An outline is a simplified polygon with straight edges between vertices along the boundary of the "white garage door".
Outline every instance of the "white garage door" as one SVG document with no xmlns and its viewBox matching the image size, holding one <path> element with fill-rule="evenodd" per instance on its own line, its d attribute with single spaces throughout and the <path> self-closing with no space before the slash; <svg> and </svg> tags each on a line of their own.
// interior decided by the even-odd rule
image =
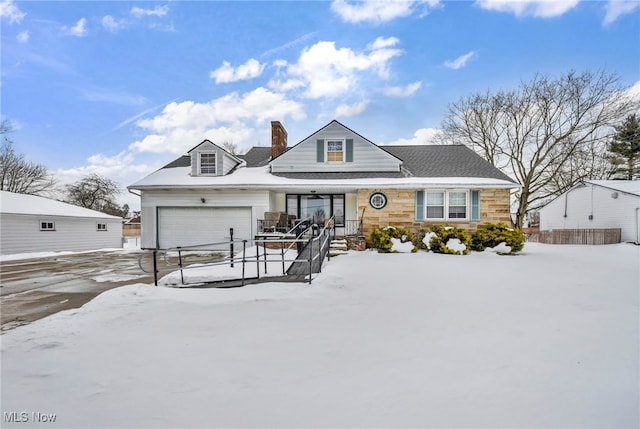
<svg viewBox="0 0 640 429">
<path fill-rule="evenodd" d="M 251 208 L 159 208 L 158 217 L 158 233 L 159 247 L 163 249 L 215 243 L 229 241 L 230 228 L 234 228 L 234 239 L 251 239 Z"/>
</svg>

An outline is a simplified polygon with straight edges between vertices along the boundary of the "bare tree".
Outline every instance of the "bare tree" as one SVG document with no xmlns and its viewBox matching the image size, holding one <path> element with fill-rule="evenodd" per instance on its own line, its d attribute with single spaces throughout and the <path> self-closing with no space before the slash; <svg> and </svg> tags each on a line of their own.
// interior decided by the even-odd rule
<svg viewBox="0 0 640 429">
<path fill-rule="evenodd" d="M 125 209 L 128 213 L 128 206 L 120 208 L 115 201 L 116 198 L 121 192 L 119 184 L 112 180 L 93 173 L 72 184 L 66 186 L 66 202 L 83 207 L 109 214 L 122 217 L 126 216 Z"/>
<path fill-rule="evenodd" d="M 238 148 L 236 144 L 231 141 L 225 141 L 223 144 L 223 148 L 228 152 L 234 155 L 238 155 L 242 154 L 242 151 Z"/>
<path fill-rule="evenodd" d="M 615 76 L 603 73 L 595 74 L 588 72 L 580 73 L 570 72 L 555 79 L 540 75 L 536 76 L 529 82 L 523 82 L 517 90 L 473 95 L 450 105 L 442 127 L 449 141 L 461 142 L 468 145 L 494 165 L 513 177 L 522 187 L 516 195 L 518 202 L 515 225 L 521 228 L 528 209 L 564 191 L 582 179 L 604 177 L 607 173 L 605 158 L 606 140 L 614 125 L 637 104 L 637 100 L 622 96 L 623 92 Z"/>
<path fill-rule="evenodd" d="M 0 190 L 23 194 L 40 195 L 53 191 L 56 184 L 55 180 L 44 165 L 31 162 L 26 160 L 23 154 L 17 153 L 13 146 L 13 142 L 8 136 L 13 130 L 10 122 L 3 120 L 0 126 L 0 133 L 2 136 L 2 142 L 0 148 Z"/>
</svg>

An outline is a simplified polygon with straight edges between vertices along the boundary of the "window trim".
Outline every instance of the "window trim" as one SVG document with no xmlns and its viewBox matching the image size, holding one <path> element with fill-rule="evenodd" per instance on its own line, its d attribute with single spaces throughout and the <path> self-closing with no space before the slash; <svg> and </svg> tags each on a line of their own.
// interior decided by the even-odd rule
<svg viewBox="0 0 640 429">
<path fill-rule="evenodd" d="M 216 151 L 202 151 L 198 153 L 197 157 L 198 163 L 198 175 L 203 176 L 217 176 L 217 163 L 218 155 Z M 213 155 L 213 165 L 214 173 L 207 172 L 209 173 L 203 173 L 202 170 L 203 167 L 202 162 L 202 155 Z M 207 168 L 211 168 L 209 165 Z"/>
<path fill-rule="evenodd" d="M 56 231 L 55 225 L 55 221 L 51 221 L 41 220 L 39 222 L 39 230 L 42 231 Z M 43 225 L 45 225 L 45 226 L 43 229 Z M 51 225 L 51 227 L 48 226 Z"/>
<path fill-rule="evenodd" d="M 96 225 L 96 231 L 102 232 L 105 231 L 105 232 L 108 231 L 108 224 L 105 222 L 97 222 Z M 104 228 L 101 228 L 101 226 L 104 226 Z"/>
<path fill-rule="evenodd" d="M 328 193 L 326 194 L 322 193 L 318 194 L 306 193 L 285 193 L 285 212 L 289 214 L 289 197 L 295 197 L 297 206 L 295 215 L 299 220 L 301 217 L 301 197 L 322 196 L 330 196 L 330 211 L 329 218 L 335 215 L 334 210 L 334 203 L 335 197 L 341 197 L 342 201 L 342 210 L 343 212 L 342 217 L 343 223 L 337 222 L 335 224 L 336 227 L 344 227 L 346 222 L 346 194 L 340 193 Z"/>
<path fill-rule="evenodd" d="M 346 139 L 342 138 L 331 138 L 329 139 L 325 139 L 324 141 L 325 163 L 336 164 L 346 163 Z M 329 142 L 340 142 L 342 147 L 342 151 L 329 151 Z M 333 153 L 342 152 L 342 160 L 338 161 L 329 161 L 329 152 Z"/>
<path fill-rule="evenodd" d="M 386 196 L 383 192 L 378 191 L 373 193 L 372 193 L 369 198 L 369 205 L 373 208 L 377 210 L 380 210 L 386 207 L 388 200 Z M 377 197 L 381 198 L 383 202 L 380 206 L 377 206 L 374 202 L 374 201 Z"/>
<path fill-rule="evenodd" d="M 437 221 L 460 222 L 467 222 L 472 221 L 471 216 L 471 193 L 475 190 L 466 188 L 454 189 L 422 189 L 416 190 L 416 207 L 415 220 L 422 221 Z M 465 218 L 450 217 L 450 193 L 465 193 Z M 443 217 L 427 217 L 427 211 L 429 206 L 428 201 L 428 193 L 443 193 Z M 420 205 L 417 197 L 418 192 L 422 192 L 422 204 Z M 442 206 L 432 206 L 430 207 L 440 207 Z"/>
</svg>

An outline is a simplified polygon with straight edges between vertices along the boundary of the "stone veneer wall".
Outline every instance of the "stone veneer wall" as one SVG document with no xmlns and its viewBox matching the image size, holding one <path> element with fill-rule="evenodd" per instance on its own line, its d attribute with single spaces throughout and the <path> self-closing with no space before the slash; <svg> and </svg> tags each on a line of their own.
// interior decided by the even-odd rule
<svg viewBox="0 0 640 429">
<path fill-rule="evenodd" d="M 475 231 L 480 224 L 501 222 L 511 224 L 510 209 L 510 189 L 480 189 L 480 221 L 435 221 L 431 220 L 415 221 L 415 190 L 409 189 L 362 189 L 358 191 L 357 198 L 358 213 L 362 213 L 363 208 L 365 208 L 363 226 L 363 234 L 368 243 L 371 232 L 375 229 L 390 225 L 406 228 L 413 232 L 425 229 L 434 224 L 448 224 L 463 228 L 471 232 Z M 387 205 L 378 211 L 369 205 L 369 196 L 375 192 L 383 192 L 387 198 Z"/>
</svg>

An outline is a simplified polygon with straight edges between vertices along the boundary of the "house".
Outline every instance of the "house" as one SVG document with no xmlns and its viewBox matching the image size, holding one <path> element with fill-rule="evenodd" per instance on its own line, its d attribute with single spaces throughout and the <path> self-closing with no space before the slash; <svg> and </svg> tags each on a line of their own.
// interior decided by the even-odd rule
<svg viewBox="0 0 640 429">
<path fill-rule="evenodd" d="M 338 235 L 358 234 L 367 237 L 373 229 L 389 225 L 402 226 L 416 230 L 432 224 L 450 224 L 473 230 L 480 224 L 488 222 L 510 222 L 510 191 L 520 186 L 464 145 L 380 146 L 338 122 L 334 120 L 292 147 L 287 147 L 287 132 L 279 121 L 271 122 L 272 142 L 271 147 L 254 147 L 244 155 L 233 155 L 207 139 L 181 157 L 129 187 L 129 191 L 140 191 L 142 218 L 142 248 L 165 248 L 228 241 L 232 227 L 236 238 L 252 238 L 264 228 L 265 214 L 276 212 L 285 213 L 288 221 L 307 218 L 319 225 L 333 217 Z"/>
<path fill-rule="evenodd" d="M 631 242 L 640 243 L 640 213 L 640 181 L 610 180 L 585 180 L 559 196 L 540 209 L 540 234 L 551 231 L 564 230 L 593 230 L 616 229 L 621 229 L 620 239 L 623 242 Z"/>
<path fill-rule="evenodd" d="M 63 251 L 82 251 L 106 248 L 122 248 L 122 219 L 118 217 L 43 197 L 0 191 L 0 254 L 10 254 L 34 252 Z"/>
</svg>

